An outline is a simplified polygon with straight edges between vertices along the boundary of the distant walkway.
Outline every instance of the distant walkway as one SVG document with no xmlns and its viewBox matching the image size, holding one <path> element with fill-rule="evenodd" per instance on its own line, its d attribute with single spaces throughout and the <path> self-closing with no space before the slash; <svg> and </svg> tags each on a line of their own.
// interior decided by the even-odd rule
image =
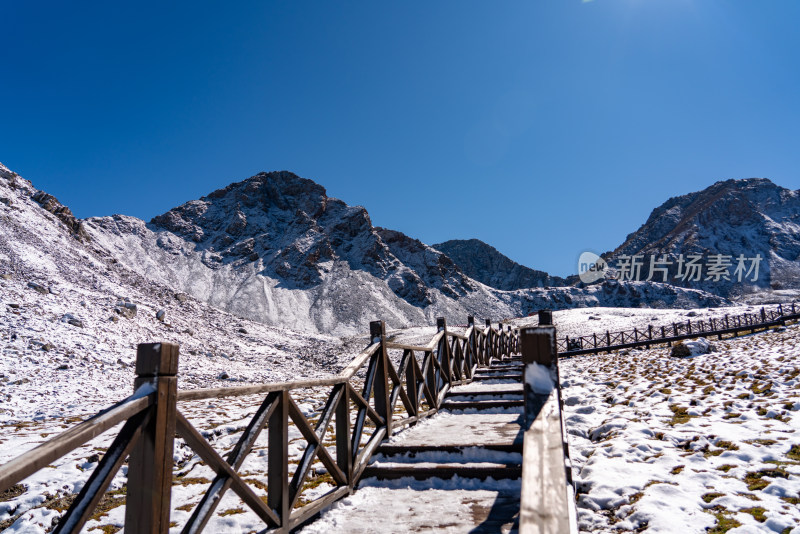
<svg viewBox="0 0 800 534">
<path fill-rule="evenodd" d="M 308 533 L 346 532 L 351 533 L 395 533 L 418 532 L 479 533 L 517 532 L 519 520 L 522 452 L 523 387 L 521 379 L 522 366 L 518 358 L 494 363 L 490 369 L 477 369 L 473 383 L 454 387 L 448 394 L 438 414 L 396 435 L 381 447 L 366 470 L 356 493 L 340 501 L 301 532 Z"/>
</svg>

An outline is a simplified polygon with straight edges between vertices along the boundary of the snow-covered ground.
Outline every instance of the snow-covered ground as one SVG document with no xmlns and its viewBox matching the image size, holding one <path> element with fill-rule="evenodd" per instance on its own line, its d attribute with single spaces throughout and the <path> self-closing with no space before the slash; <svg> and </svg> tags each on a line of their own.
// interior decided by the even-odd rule
<svg viewBox="0 0 800 534">
<path fill-rule="evenodd" d="M 800 324 L 736 339 L 711 340 L 716 351 L 689 358 L 671 358 L 669 348 L 622 351 L 618 354 L 577 357 L 560 362 L 566 424 L 577 489 L 579 521 L 582 532 L 625 532 L 703 533 L 708 527 L 732 533 L 759 532 L 800 533 L 800 416 Z"/>
<path fill-rule="evenodd" d="M 706 527 L 732 520 L 743 525 L 729 532 L 791 532 L 800 521 L 800 438 L 797 411 L 800 407 L 800 325 L 781 330 L 722 341 L 712 340 L 717 352 L 688 359 L 672 359 L 667 348 L 574 358 L 560 362 L 571 453 L 577 484 L 580 523 L 584 531 L 705 532 Z M 136 342 L 164 340 L 181 343 L 180 388 L 187 388 L 311 377 L 335 372 L 366 344 L 366 337 L 343 340 L 271 328 L 220 312 L 192 299 L 181 302 L 172 294 L 150 290 L 134 294 L 105 280 L 96 291 L 59 282 L 52 293 L 42 294 L 28 287 L 25 279 L 1 279 L 0 344 L 0 464 L 131 393 Z M 0 496 L 0 529 L 9 532 L 46 532 L 87 478 L 113 437 L 113 430 L 35 474 L 13 492 Z M 249 397 L 208 402 L 187 403 L 180 408 L 221 453 L 230 450 L 262 398 Z M 666 323 L 686 318 L 687 310 L 605 309 L 556 311 L 555 320 L 559 336 Z M 176 448 L 176 484 L 173 488 L 173 520 L 180 527 L 214 475 L 180 440 Z M 240 533 L 263 528 L 257 517 L 230 491 L 218 508 L 208 531 Z M 124 510 L 120 490 L 125 482 L 125 467 L 113 482 L 104 510 L 88 523 L 86 532 L 101 526 L 111 533 L 122 525 Z M 242 470 L 250 481 L 266 482 L 266 436 L 262 436 Z M 420 514 L 428 503 L 440 503 L 447 484 L 431 488 L 415 482 L 406 490 Z M 328 389 L 298 391 L 294 397 L 309 418 L 318 413 L 327 397 Z M 381 506 L 387 491 L 367 484 L 342 507 Z M 430 340 L 435 327 L 388 332 L 395 340 L 418 344 Z M 120 297 L 138 301 L 137 316 L 109 320 Z M 305 444 L 296 429 L 291 429 L 290 459 L 298 460 Z M 303 494 L 307 499 L 331 489 L 324 476 L 317 476 L 318 485 Z M 736 312 L 701 309 L 696 318 Z M 61 320 L 68 313 L 83 321 L 83 328 Z M 166 309 L 165 323 L 155 318 L 158 309 Z M 502 486 L 491 490 L 504 495 L 514 488 Z M 442 423 L 453 417 L 443 413 Z M 223 371 L 231 378 L 218 379 Z"/>
</svg>

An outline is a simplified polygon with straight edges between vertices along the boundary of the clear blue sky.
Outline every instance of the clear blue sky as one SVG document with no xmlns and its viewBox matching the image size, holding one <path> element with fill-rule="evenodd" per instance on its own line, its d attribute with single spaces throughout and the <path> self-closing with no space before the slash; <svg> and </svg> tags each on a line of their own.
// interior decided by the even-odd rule
<svg viewBox="0 0 800 534">
<path fill-rule="evenodd" d="M 701 189 L 720 179 L 763 176 L 792 189 L 800 188 L 800 6 L 796 0 L 607 0 L 455 1 L 421 2 L 129 2 L 2 2 L 3 30 L 0 63 L 0 161 L 68 204 L 79 217 L 124 213 L 145 219 L 263 170 L 289 170 L 323 184 L 331 195 L 368 208 L 374 224 L 400 230 L 429 244 L 453 238 L 481 238 L 520 263 L 561 275 L 574 273 L 578 254 L 587 249 L 601 252 L 616 247 L 666 198 Z"/>
</svg>

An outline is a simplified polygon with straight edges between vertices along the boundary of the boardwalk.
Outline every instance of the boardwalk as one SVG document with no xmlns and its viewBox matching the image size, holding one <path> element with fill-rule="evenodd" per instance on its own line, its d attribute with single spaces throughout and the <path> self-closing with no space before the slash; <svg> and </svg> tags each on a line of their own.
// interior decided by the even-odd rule
<svg viewBox="0 0 800 534">
<path fill-rule="evenodd" d="M 437 332 L 426 345 L 407 345 L 388 340 L 382 320 L 370 324 L 370 344 L 336 376 L 289 382 L 177 391 L 178 346 L 164 343 L 138 345 L 134 394 L 0 467 L 0 491 L 4 491 L 121 423 L 125 423 L 54 530 L 54 534 L 83 532 L 121 465 L 129 456 L 123 524 L 127 531 L 165 534 L 176 527 L 186 534 L 201 532 L 207 526 L 214 532 L 252 531 L 291 532 L 303 527 L 308 532 L 532 532 L 563 533 L 573 530 L 569 521 L 574 507 L 559 405 L 555 327 L 545 326 L 515 330 L 505 326 L 477 328 L 470 316 L 465 333 L 448 332 L 444 318 L 437 319 Z M 264 399 L 242 430 L 220 450 L 214 433 L 200 431 L 186 416 L 188 403 L 199 401 L 218 403 L 255 395 Z M 176 473 L 174 461 L 176 434 L 208 475 L 189 479 L 207 489 L 190 499 L 173 489 Z M 329 394 L 316 411 L 308 411 L 307 392 L 318 393 Z M 229 489 L 245 507 L 218 509 Z M 220 528 L 220 519 L 235 514 L 230 525 Z M 173 493 L 184 501 L 173 507 Z M 527 383 L 522 383 L 523 360 Z"/>
<path fill-rule="evenodd" d="M 424 532 L 477 533 L 516 532 L 518 527 L 522 449 L 523 390 L 520 361 L 494 362 L 491 368 L 477 371 L 474 382 L 456 387 L 448 394 L 440 412 L 435 416 L 397 434 L 382 446 L 367 469 L 356 493 L 338 503 L 302 531 L 306 533 L 339 532 L 359 533 L 376 532 Z"/>
</svg>

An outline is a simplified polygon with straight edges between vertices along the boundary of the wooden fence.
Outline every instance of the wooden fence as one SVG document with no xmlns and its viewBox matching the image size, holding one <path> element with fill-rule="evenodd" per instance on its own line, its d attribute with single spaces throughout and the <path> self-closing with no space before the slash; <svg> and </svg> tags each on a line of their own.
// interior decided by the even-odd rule
<svg viewBox="0 0 800 534">
<path fill-rule="evenodd" d="M 427 345 L 419 346 L 388 342 L 383 321 L 370 323 L 371 343 L 342 372 L 330 378 L 270 384 L 178 391 L 177 386 L 179 346 L 165 343 L 138 345 L 134 394 L 0 467 L 0 493 L 118 424 L 124 424 L 77 497 L 55 528 L 55 533 L 77 533 L 91 516 L 125 459 L 129 457 L 125 522 L 126 533 L 167 534 L 170 522 L 174 440 L 177 434 L 217 474 L 181 532 L 201 533 L 229 488 L 275 532 L 287 532 L 313 517 L 330 504 L 353 492 L 369 461 L 379 444 L 396 430 L 437 413 L 450 387 L 471 381 L 475 370 L 519 352 L 519 332 L 486 324 L 485 328 L 476 327 L 471 316 L 464 334 L 448 331 L 445 319 L 437 319 L 437 332 Z M 224 459 L 177 407 L 180 402 L 236 397 L 257 394 L 265 397 L 231 452 Z M 261 496 L 237 473 L 263 430 L 267 431 L 267 496 Z M 336 484 L 334 490 L 301 505 L 299 500 L 313 463 L 320 460 Z M 312 422 L 303 414 L 292 396 L 300 389 L 323 387 L 332 388 L 319 418 Z M 308 443 L 296 468 L 290 474 L 288 428 L 292 422 Z M 336 436 L 330 451 L 323 443 L 331 426 Z"/>
<path fill-rule="evenodd" d="M 523 456 L 519 530 L 521 534 L 557 533 L 570 534 L 578 532 L 575 496 L 566 430 L 563 418 L 562 401 L 555 326 L 543 324 L 537 327 L 520 329 L 520 340 L 522 360 L 526 367 L 524 390 L 525 405 L 524 420 Z M 529 374 L 530 366 L 539 366 L 535 371 L 549 373 L 553 382 L 553 389 L 542 388 Z"/>
<path fill-rule="evenodd" d="M 721 339 L 724 334 L 738 334 L 744 331 L 754 331 L 758 329 L 766 329 L 780 325 L 785 325 L 787 321 L 800 319 L 800 309 L 793 304 L 785 306 L 779 305 L 774 309 L 761 308 L 758 313 L 747 313 L 707 319 L 688 320 L 684 322 L 677 322 L 657 327 L 650 325 L 645 329 L 635 328 L 627 331 L 597 333 L 574 337 L 566 336 L 558 341 L 559 356 L 566 357 L 592 353 L 609 352 L 626 348 L 643 347 L 650 348 L 651 344 L 665 343 L 670 345 L 674 342 L 693 338 L 716 335 Z"/>
</svg>

